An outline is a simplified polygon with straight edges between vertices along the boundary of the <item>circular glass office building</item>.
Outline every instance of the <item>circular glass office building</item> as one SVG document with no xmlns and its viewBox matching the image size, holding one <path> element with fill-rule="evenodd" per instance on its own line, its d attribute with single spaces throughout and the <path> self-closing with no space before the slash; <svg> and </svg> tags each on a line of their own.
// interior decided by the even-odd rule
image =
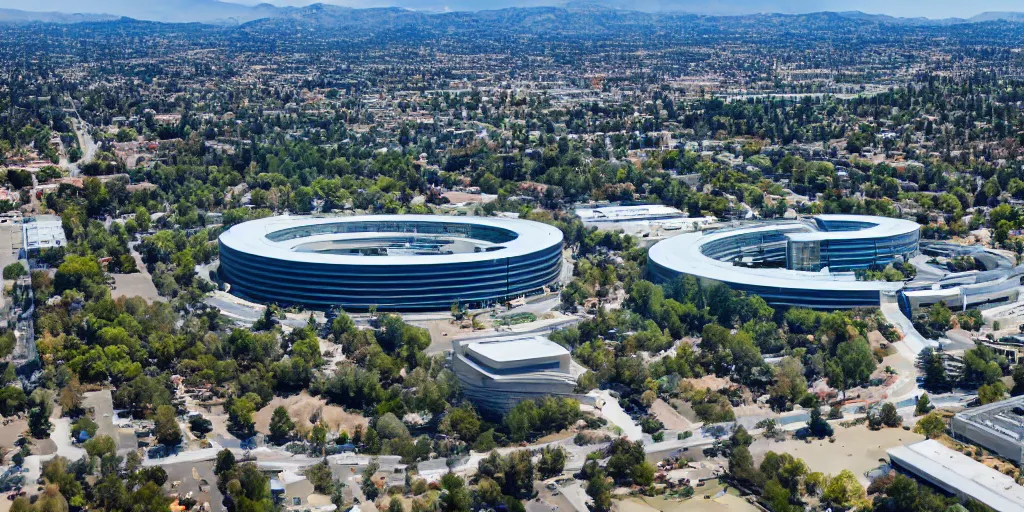
<svg viewBox="0 0 1024 512">
<path fill-rule="evenodd" d="M 851 215 L 820 215 L 805 220 L 755 224 L 738 228 L 680 235 L 655 244 L 648 253 L 650 274 L 655 281 L 667 282 L 684 275 L 690 275 L 703 281 L 723 283 L 734 289 L 758 295 L 774 306 L 794 306 L 829 310 L 880 305 L 881 293 L 895 293 L 903 287 L 903 283 L 857 280 L 854 270 L 880 268 L 899 260 L 905 261 L 919 252 L 920 226 L 915 222 L 884 217 Z"/>
<path fill-rule="evenodd" d="M 480 307 L 543 291 L 545 287 L 557 282 L 561 272 L 563 235 L 557 228 L 537 222 L 513 219 L 416 215 L 381 215 L 322 218 L 291 216 L 270 217 L 233 226 L 219 237 L 220 279 L 230 286 L 230 293 L 255 301 L 320 309 L 341 307 L 347 310 L 416 311 L 447 310 L 455 301 L 466 307 Z"/>
</svg>

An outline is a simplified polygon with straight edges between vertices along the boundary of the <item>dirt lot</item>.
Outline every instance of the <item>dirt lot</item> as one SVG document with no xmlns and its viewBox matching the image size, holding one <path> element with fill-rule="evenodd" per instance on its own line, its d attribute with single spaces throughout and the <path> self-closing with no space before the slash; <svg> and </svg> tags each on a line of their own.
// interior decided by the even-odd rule
<svg viewBox="0 0 1024 512">
<path fill-rule="evenodd" d="M 111 290 L 111 298 L 140 296 L 150 302 L 157 301 L 165 301 L 165 299 L 159 295 L 149 275 L 141 273 L 136 273 L 132 274 L 111 274 L 114 280 L 114 284 Z"/>
<path fill-rule="evenodd" d="M 670 405 L 659 398 L 651 405 L 651 410 L 657 418 L 664 424 L 666 429 L 683 431 L 691 429 L 693 425 L 691 421 L 684 417 L 675 409 Z"/>
<path fill-rule="evenodd" d="M 706 486 L 697 488 L 694 496 L 687 500 L 668 499 L 661 497 L 634 497 L 616 502 L 613 510 L 620 512 L 756 512 L 758 509 L 736 494 L 734 489 L 730 489 L 723 495 L 713 499 L 705 499 L 704 495 L 713 496 L 722 490 L 722 486 L 713 480 L 708 482 Z"/>
<path fill-rule="evenodd" d="M 274 409 L 279 406 L 284 406 L 288 411 L 297 428 L 300 432 L 310 429 L 313 423 L 309 420 L 317 414 L 333 433 L 342 430 L 352 433 L 358 425 L 365 429 L 368 424 L 368 420 L 360 414 L 346 412 L 343 408 L 332 405 L 327 405 L 325 399 L 313 397 L 304 392 L 303 393 L 285 398 L 276 397 L 264 408 L 256 412 L 254 416 L 257 431 L 264 433 L 269 433 L 269 423 Z"/>
<path fill-rule="evenodd" d="M 472 329 L 462 328 L 459 323 L 455 323 L 449 320 L 435 320 L 427 323 L 426 327 L 430 333 L 431 343 L 425 352 L 429 355 L 439 354 L 452 349 L 452 338 L 472 333 Z"/>
<path fill-rule="evenodd" d="M 497 196 L 485 194 L 474 194 L 462 192 L 450 191 L 444 193 L 442 196 L 448 199 L 452 204 L 469 203 L 485 203 L 493 201 L 497 199 Z"/>
<path fill-rule="evenodd" d="M 710 375 L 695 379 L 683 379 L 680 386 L 689 385 L 694 389 L 710 389 L 714 391 L 732 387 L 734 384 L 730 379 L 719 377 L 713 375 Z"/>
<path fill-rule="evenodd" d="M 111 274 L 114 280 L 114 285 L 111 290 L 111 294 L 113 298 L 139 296 L 151 302 L 156 301 L 165 301 L 165 299 L 159 295 L 150 275 L 138 252 L 133 249 L 131 252 L 136 262 L 139 272 L 132 274 Z"/>
<path fill-rule="evenodd" d="M 763 439 L 756 440 L 751 447 L 751 452 L 758 465 L 768 450 L 778 453 L 787 453 L 804 460 L 810 470 L 835 475 L 845 469 L 851 470 L 865 486 L 869 483 L 863 473 L 878 467 L 881 459 L 887 459 L 886 449 L 923 440 L 924 436 L 898 428 L 888 428 L 877 431 L 870 431 L 865 424 L 849 428 L 835 427 L 836 443 L 831 443 L 827 440 L 815 440 L 810 443 L 794 439 L 790 439 L 780 443 Z"/>
</svg>

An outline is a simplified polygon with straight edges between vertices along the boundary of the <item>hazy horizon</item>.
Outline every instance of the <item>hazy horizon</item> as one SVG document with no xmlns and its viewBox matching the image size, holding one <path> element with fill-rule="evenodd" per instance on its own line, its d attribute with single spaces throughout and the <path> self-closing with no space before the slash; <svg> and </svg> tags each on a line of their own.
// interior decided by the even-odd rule
<svg viewBox="0 0 1024 512">
<path fill-rule="evenodd" d="M 660 11 L 678 11 L 708 14 L 746 14 L 762 12 L 793 14 L 826 11 L 857 11 L 901 17 L 924 17 L 933 19 L 954 17 L 967 18 L 989 11 L 1024 11 L 1024 6 L 1017 0 L 984 0 L 968 3 L 949 0 L 936 0 L 926 3 L 913 0 L 862 0 L 855 2 L 848 0 L 767 0 L 763 1 L 691 0 L 606 0 L 601 3 L 621 8 L 653 12 Z M 393 6 L 417 10 L 442 11 L 450 10 L 471 11 L 517 7 L 556 6 L 566 4 L 564 0 L 301 0 L 221 0 L 226 2 L 252 6 L 263 3 L 279 6 L 302 6 L 321 3 L 360 8 Z M 37 0 L 28 5 L 22 0 L 0 0 L 0 8 L 40 12 L 55 11 L 60 12 L 122 15 L 131 3 L 124 0 L 95 0 L 91 1 L 53 0 Z"/>
</svg>

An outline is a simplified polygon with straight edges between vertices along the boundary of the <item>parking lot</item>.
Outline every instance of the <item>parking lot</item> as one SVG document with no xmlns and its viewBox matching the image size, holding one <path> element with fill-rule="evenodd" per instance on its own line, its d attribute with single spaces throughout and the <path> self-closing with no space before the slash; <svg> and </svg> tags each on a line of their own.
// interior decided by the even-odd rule
<svg viewBox="0 0 1024 512">
<path fill-rule="evenodd" d="M 94 410 L 94 420 L 99 427 L 96 435 L 106 435 L 117 441 L 118 451 L 132 450 L 137 448 L 137 441 L 134 433 L 126 429 L 119 428 L 114 424 L 115 416 L 112 401 L 112 395 L 109 389 L 85 393 L 83 402 L 84 408 Z"/>
</svg>

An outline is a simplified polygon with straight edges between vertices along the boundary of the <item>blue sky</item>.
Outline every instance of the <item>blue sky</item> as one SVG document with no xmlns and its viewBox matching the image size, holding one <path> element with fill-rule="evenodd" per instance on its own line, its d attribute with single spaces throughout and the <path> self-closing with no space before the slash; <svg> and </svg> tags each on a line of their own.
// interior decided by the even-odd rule
<svg viewBox="0 0 1024 512">
<path fill-rule="evenodd" d="M 857 10 L 870 13 L 888 14 L 894 16 L 940 18 L 947 17 L 969 17 L 988 11 L 1024 11 L 1024 3 L 1020 0 L 979 0 L 971 2 L 960 0 L 609 0 L 605 2 L 620 7 L 649 11 L 666 10 L 728 14 L 755 12 L 778 12 L 795 13 L 821 11 L 838 11 Z M 557 0 L 319 0 L 323 3 L 331 3 L 353 7 L 375 7 L 385 5 L 394 5 L 415 9 L 442 10 L 446 8 L 453 10 L 472 10 L 534 5 L 559 5 L 565 2 Z M 239 3 L 252 4 L 266 2 L 282 5 L 305 5 L 316 2 L 312 0 L 230 0 Z"/>
</svg>

